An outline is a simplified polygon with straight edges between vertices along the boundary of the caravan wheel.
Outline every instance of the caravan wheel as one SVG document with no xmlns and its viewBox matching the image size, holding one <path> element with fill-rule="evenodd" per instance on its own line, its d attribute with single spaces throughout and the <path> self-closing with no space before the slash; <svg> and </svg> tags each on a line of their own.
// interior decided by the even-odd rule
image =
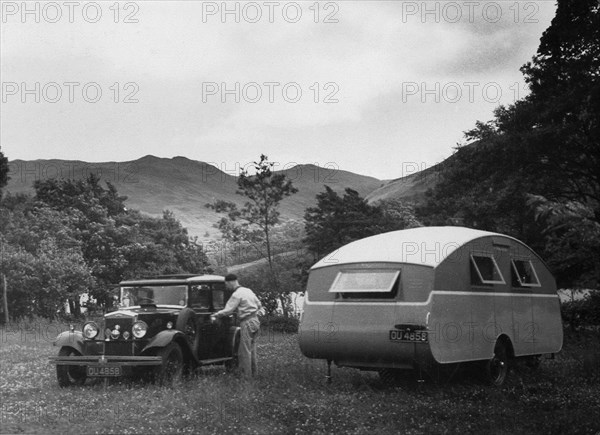
<svg viewBox="0 0 600 435">
<path fill-rule="evenodd" d="M 509 368 L 509 364 L 508 351 L 505 342 L 502 340 L 497 340 L 494 350 L 494 356 L 485 363 L 485 370 L 486 380 L 492 385 L 500 387 L 504 383 L 507 377 Z"/>
</svg>

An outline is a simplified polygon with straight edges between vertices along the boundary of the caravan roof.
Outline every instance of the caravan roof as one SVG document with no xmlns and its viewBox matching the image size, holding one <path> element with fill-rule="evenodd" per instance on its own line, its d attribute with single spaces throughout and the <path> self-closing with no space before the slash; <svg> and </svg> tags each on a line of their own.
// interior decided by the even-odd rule
<svg viewBox="0 0 600 435">
<path fill-rule="evenodd" d="M 479 238 L 491 236 L 519 241 L 505 235 L 462 227 L 447 226 L 443 227 L 421 227 L 384 233 L 362 239 L 348 244 L 329 254 L 314 265 L 312 269 L 342 264 L 372 262 L 383 262 L 408 263 L 436 267 L 457 249 L 467 243 Z"/>
</svg>

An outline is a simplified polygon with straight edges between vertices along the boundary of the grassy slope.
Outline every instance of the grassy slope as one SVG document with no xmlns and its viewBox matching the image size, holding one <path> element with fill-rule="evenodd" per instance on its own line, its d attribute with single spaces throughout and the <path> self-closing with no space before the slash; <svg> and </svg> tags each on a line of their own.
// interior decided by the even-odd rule
<svg viewBox="0 0 600 435">
<path fill-rule="evenodd" d="M 205 207 L 205 204 L 220 199 L 243 205 L 244 198 L 236 193 L 236 179 L 231 174 L 237 174 L 235 166 L 224 168 L 224 172 L 209 164 L 180 157 L 170 159 L 147 156 L 130 162 L 89 163 L 78 161 L 50 160 L 23 161 L 19 160 L 10 162 L 11 178 L 6 190 L 13 193 L 32 192 L 33 180 L 59 177 L 80 179 L 93 172 L 99 175 L 103 181 L 109 181 L 117 187 L 119 193 L 128 197 L 127 206 L 152 215 L 160 215 L 164 209 L 172 210 L 192 235 L 203 236 L 207 230 L 214 238 L 219 232 L 211 226 L 218 220 L 218 215 Z M 331 168 L 320 168 L 313 165 L 298 165 L 284 171 L 300 191 L 282 202 L 280 209 L 283 219 L 302 219 L 306 207 L 314 205 L 316 194 L 324 190 L 324 183 L 341 193 L 348 186 L 365 196 L 383 183 L 377 179 Z"/>
<path fill-rule="evenodd" d="M 324 384 L 325 362 L 305 359 L 299 352 L 296 335 L 276 335 L 264 330 L 259 342 L 261 376 L 251 384 L 241 383 L 219 368 L 206 369 L 198 376 L 174 388 L 162 388 L 149 384 L 113 384 L 106 386 L 101 382 L 81 388 L 61 389 L 57 386 L 54 367 L 46 362 L 46 357 L 58 352 L 50 343 L 58 327 L 54 325 L 36 325 L 31 329 L 1 329 L 0 365 L 1 433 L 60 433 L 388 433 L 480 433 L 503 434 L 526 433 L 597 433 L 600 429 L 600 393 L 599 374 L 584 371 L 583 358 L 592 349 L 597 351 L 600 337 L 596 334 L 585 337 L 567 334 L 566 348 L 553 360 L 544 360 L 540 369 L 534 371 L 520 366 L 512 372 L 510 382 L 500 389 L 483 386 L 468 376 L 441 385 L 408 383 L 400 388 L 383 386 L 375 374 L 351 369 L 333 368 L 334 383 Z"/>
</svg>

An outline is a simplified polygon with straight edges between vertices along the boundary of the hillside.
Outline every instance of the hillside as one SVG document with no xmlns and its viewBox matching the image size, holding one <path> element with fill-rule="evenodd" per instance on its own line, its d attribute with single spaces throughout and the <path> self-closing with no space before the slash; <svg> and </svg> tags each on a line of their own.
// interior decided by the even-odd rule
<svg viewBox="0 0 600 435">
<path fill-rule="evenodd" d="M 383 185 L 368 194 L 366 198 L 371 204 L 383 200 L 390 200 L 395 199 L 417 203 L 423 200 L 427 190 L 434 187 L 439 182 L 443 171 L 457 164 L 456 154 L 452 154 L 442 162 L 410 175 L 387 182 Z M 479 140 L 462 146 L 461 149 L 467 149 L 478 146 Z"/>
<path fill-rule="evenodd" d="M 408 176 L 392 180 L 368 194 L 366 198 L 369 202 L 374 203 L 383 200 L 388 200 L 397 199 L 417 203 L 423 198 L 427 190 L 434 187 L 439 177 L 440 171 L 443 166 L 444 162 L 436 165 L 419 172 L 412 174 Z"/>
<path fill-rule="evenodd" d="M 233 168 L 224 168 L 225 172 L 210 164 L 181 157 L 163 158 L 147 156 L 134 161 L 93 163 L 62 160 L 35 160 L 31 161 L 15 160 L 9 163 L 11 177 L 6 190 L 13 193 L 33 193 L 33 181 L 40 179 L 57 178 L 81 179 L 94 172 L 104 181 L 109 181 L 117 187 L 119 193 L 128 197 L 127 205 L 151 215 L 160 215 L 165 208 L 173 211 L 190 233 L 201 238 L 218 238 L 219 232 L 211 226 L 218 220 L 218 215 L 205 207 L 205 204 L 220 199 L 243 205 L 244 198 L 236 194 L 237 184 L 233 174 L 239 172 Z M 348 186 L 365 196 L 383 184 L 381 180 L 340 170 L 323 168 L 312 165 L 298 165 L 284 171 L 298 189 L 298 193 L 284 200 L 281 205 L 282 219 L 302 219 L 306 207 L 314 205 L 316 194 L 322 191 L 324 183 L 340 193 Z"/>
</svg>

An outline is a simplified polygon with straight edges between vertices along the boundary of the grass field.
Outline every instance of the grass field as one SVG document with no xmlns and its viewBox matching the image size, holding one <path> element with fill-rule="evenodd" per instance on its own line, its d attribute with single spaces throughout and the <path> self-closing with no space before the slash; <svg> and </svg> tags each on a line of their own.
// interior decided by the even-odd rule
<svg viewBox="0 0 600 435">
<path fill-rule="evenodd" d="M 500 389 L 482 385 L 475 377 L 466 373 L 440 383 L 407 381 L 401 388 L 383 385 L 375 373 L 334 367 L 332 384 L 325 384 L 326 364 L 322 361 L 307 360 L 299 351 L 296 335 L 272 334 L 264 330 L 259 342 L 260 376 L 252 383 L 244 383 L 217 367 L 206 369 L 185 382 L 168 388 L 146 383 L 117 383 L 91 382 L 80 388 L 62 389 L 58 387 L 54 368 L 46 359 L 58 352 L 51 342 L 58 329 L 66 329 L 66 325 L 48 324 L 30 325 L 0 329 L 0 432 L 5 433 L 270 433 L 479 433 L 502 434 L 527 433 L 600 433 L 600 366 L 591 356 L 600 349 L 600 335 L 596 332 L 565 334 L 565 347 L 554 360 L 543 360 L 537 371 L 518 364 L 511 372 L 509 381 Z"/>
</svg>

